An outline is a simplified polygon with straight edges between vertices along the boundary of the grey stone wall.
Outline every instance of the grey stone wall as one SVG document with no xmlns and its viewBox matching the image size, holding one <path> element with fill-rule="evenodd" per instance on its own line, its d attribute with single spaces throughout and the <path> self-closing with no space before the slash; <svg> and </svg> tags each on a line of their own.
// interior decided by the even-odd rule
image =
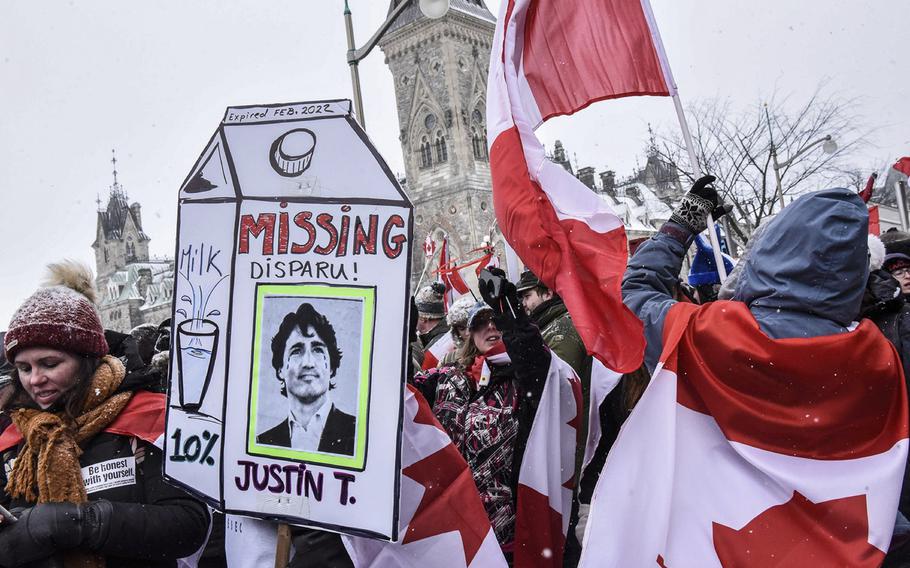
<svg viewBox="0 0 910 568">
<path fill-rule="evenodd" d="M 425 269 L 426 259 L 421 245 L 429 233 L 440 245 L 442 233 L 448 234 L 452 257 L 463 257 L 471 250 L 480 246 L 492 227 L 494 220 L 489 163 L 486 148 L 486 80 L 494 27 L 492 22 L 452 9 L 443 19 L 432 21 L 421 18 L 397 29 L 385 37 L 380 44 L 394 78 L 400 137 L 410 197 L 415 205 L 415 247 L 413 261 L 413 284 Z M 438 140 L 444 138 L 445 152 L 441 156 Z M 493 241 L 497 240 L 499 232 L 494 230 Z"/>
</svg>

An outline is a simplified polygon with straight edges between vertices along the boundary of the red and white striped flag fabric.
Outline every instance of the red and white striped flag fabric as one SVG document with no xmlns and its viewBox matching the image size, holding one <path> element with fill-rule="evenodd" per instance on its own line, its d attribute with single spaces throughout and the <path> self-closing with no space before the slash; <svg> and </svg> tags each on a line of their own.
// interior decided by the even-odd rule
<svg viewBox="0 0 910 568">
<path fill-rule="evenodd" d="M 440 251 L 438 274 L 446 289 L 444 296 L 444 303 L 446 311 L 454 302 L 459 297 L 469 292 L 469 288 L 462 278 L 458 269 L 454 267 L 451 256 L 448 244 L 448 237 L 446 234 L 443 239 Z"/>
<path fill-rule="evenodd" d="M 589 352 L 611 369 L 631 373 L 641 365 L 645 346 L 641 322 L 622 304 L 620 287 L 627 260 L 627 247 L 623 223 L 607 204 L 563 168 L 549 161 L 533 130 L 550 117 L 571 114 L 597 100 L 638 95 L 668 96 L 676 91 L 647 0 L 503 0 L 491 59 L 488 86 L 487 111 L 494 204 L 501 231 L 521 259 L 541 280 L 561 295 Z"/>
<path fill-rule="evenodd" d="M 583 409 L 580 383 L 571 367 L 553 353 L 539 406 L 532 425 L 519 471 L 514 554 L 514 567 L 562 568 L 565 537 L 570 519 L 574 486 L 575 452 Z"/>
<path fill-rule="evenodd" d="M 585 442 L 585 449 L 581 468 L 583 472 L 593 458 L 601 439 L 602 428 L 600 414 L 600 408 L 609 393 L 617 386 L 622 375 L 605 367 L 599 360 L 595 359 L 592 362 L 591 377 L 589 390 L 588 427 L 587 438 Z"/>
<path fill-rule="evenodd" d="M 865 320 L 849 333 L 819 337 L 772 340 L 761 332 L 744 303 L 722 301 L 703 306 L 679 303 L 670 310 L 665 325 L 665 349 L 648 388 L 621 431 L 595 489 L 583 545 L 582 567 L 662 566 L 667 568 L 848 566 L 879 567 L 891 540 L 907 454 L 908 423 L 907 396 L 899 356 L 871 321 Z"/>
<path fill-rule="evenodd" d="M 435 417 L 424 398 L 409 385 L 405 394 L 404 423 L 402 438 L 400 505 L 401 541 L 392 543 L 359 537 L 342 536 L 346 548 L 356 568 L 447 568 L 451 567 L 492 568 L 507 566 L 474 482 L 471 470 Z"/>
<path fill-rule="evenodd" d="M 425 370 L 437 367 L 439 363 L 445 355 L 452 352 L 457 348 L 453 337 L 451 333 L 445 333 L 437 340 L 425 351 L 421 369 Z"/>
</svg>

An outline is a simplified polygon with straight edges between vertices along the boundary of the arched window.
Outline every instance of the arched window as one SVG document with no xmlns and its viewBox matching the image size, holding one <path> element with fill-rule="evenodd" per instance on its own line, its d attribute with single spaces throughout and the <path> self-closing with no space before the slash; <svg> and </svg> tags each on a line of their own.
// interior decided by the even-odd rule
<svg viewBox="0 0 910 568">
<path fill-rule="evenodd" d="M 428 168 L 432 166 L 432 150 L 431 145 L 426 136 L 425 135 L 422 139 L 420 147 L 420 168 Z"/>
<path fill-rule="evenodd" d="M 130 241 L 129 240 L 126 244 L 127 261 L 128 260 L 135 260 L 135 248 L 134 244 Z"/>
<path fill-rule="evenodd" d="M 436 159 L 437 163 L 443 163 L 447 161 L 447 150 L 446 139 L 440 130 L 438 133 L 437 131 L 437 136 L 435 144 L 436 148 Z"/>
<path fill-rule="evenodd" d="M 478 129 L 472 126 L 472 143 L 474 156 L 476 160 L 481 160 L 486 161 L 488 157 L 487 155 L 486 140 L 486 134 L 485 130 L 478 131 Z"/>
<path fill-rule="evenodd" d="M 475 159 L 485 161 L 488 159 L 488 153 L 486 143 L 485 114 L 481 104 L 477 107 L 475 107 L 472 113 L 472 126 L 471 130 L 472 136 L 472 146 Z"/>
</svg>

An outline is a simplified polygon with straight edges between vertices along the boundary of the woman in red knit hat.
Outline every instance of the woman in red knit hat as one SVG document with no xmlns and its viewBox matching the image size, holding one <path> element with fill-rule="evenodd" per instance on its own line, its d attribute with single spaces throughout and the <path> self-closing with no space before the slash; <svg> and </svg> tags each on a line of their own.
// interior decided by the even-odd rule
<svg viewBox="0 0 910 568">
<path fill-rule="evenodd" d="M 26 300 L 14 315 L 2 342 L 6 358 L 14 367 L 3 410 L 13 421 L 0 435 L 0 504 L 17 518 L 0 520 L 0 566 L 170 567 L 197 550 L 205 540 L 209 519 L 205 505 L 162 481 L 162 453 L 153 443 L 163 435 L 164 395 L 150 393 L 131 383 L 120 360 L 110 355 L 100 318 L 95 308 L 91 271 L 78 263 L 66 262 L 51 266 L 52 280 Z"/>
</svg>

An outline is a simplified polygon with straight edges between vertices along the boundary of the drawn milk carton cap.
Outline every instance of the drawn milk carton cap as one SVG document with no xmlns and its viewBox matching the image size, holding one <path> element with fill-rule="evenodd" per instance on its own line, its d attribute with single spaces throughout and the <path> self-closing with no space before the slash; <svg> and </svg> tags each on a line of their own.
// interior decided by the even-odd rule
<svg viewBox="0 0 910 568">
<path fill-rule="evenodd" d="M 220 126 L 191 170 L 180 191 L 180 200 L 212 202 L 225 199 L 266 198 L 286 197 L 292 199 L 378 199 L 388 204 L 397 203 L 410 207 L 409 201 L 398 185 L 394 175 L 351 115 L 351 103 L 347 100 L 322 101 L 229 107 Z"/>
<path fill-rule="evenodd" d="M 274 141 L 272 149 L 272 158 L 279 173 L 292 177 L 300 174 L 307 169 L 312 158 L 316 143 L 315 135 L 308 129 L 300 128 L 288 132 Z"/>
</svg>

